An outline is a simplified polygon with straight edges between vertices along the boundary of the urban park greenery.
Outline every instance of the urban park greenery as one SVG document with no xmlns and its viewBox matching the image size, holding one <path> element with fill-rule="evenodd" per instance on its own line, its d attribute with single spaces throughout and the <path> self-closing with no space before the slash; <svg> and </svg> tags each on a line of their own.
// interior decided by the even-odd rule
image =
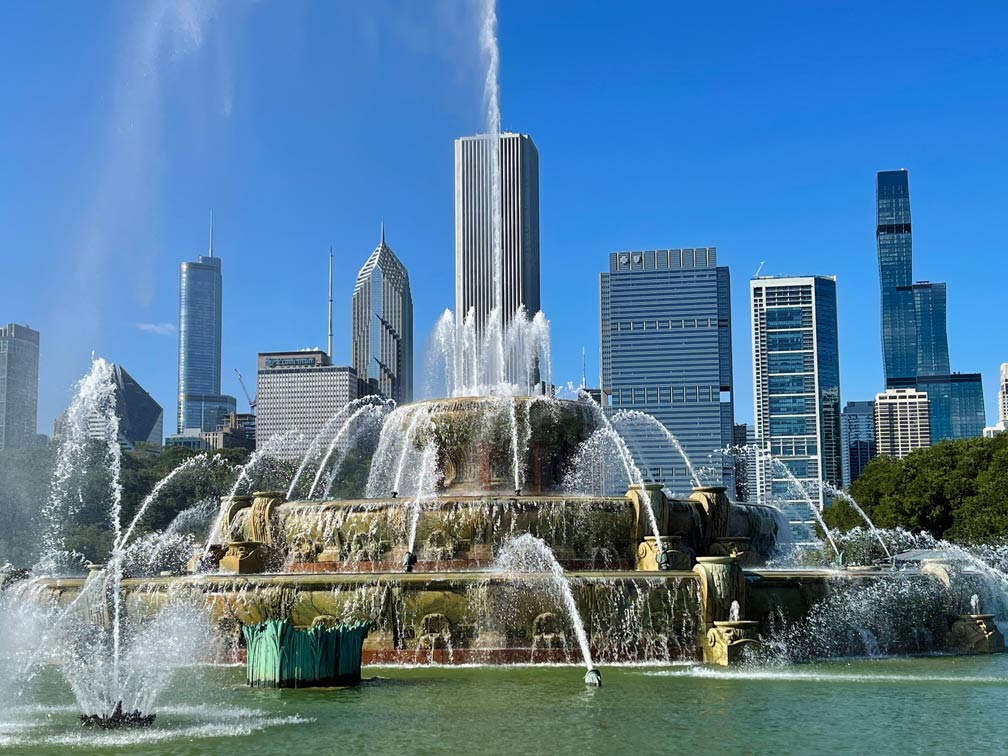
<svg viewBox="0 0 1008 756">
<path fill-rule="evenodd" d="M 902 460 L 880 457 L 871 460 L 850 488 L 850 493 L 880 528 L 902 527 L 912 531 L 926 531 L 935 536 L 958 542 L 980 542 L 998 540 L 1008 535 L 1008 433 L 989 439 L 975 438 L 941 442 L 934 446 L 914 451 Z M 838 500 L 825 511 L 824 518 L 831 528 L 849 529 L 864 524 L 853 508 Z"/>
</svg>

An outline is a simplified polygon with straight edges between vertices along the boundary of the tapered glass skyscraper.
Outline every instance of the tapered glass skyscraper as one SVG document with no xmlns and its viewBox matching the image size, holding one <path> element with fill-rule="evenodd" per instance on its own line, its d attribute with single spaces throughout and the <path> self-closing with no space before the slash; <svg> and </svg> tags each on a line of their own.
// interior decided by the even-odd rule
<svg viewBox="0 0 1008 756">
<path fill-rule="evenodd" d="M 371 254 L 358 274 L 352 298 L 352 363 L 361 384 L 362 393 L 379 394 L 400 404 L 411 402 L 413 394 L 413 306 L 407 269 L 385 242 L 384 224 L 379 244 Z"/>
<path fill-rule="evenodd" d="M 221 259 L 213 255 L 213 229 L 211 220 L 209 256 L 199 256 L 197 262 L 183 262 L 180 267 L 178 395 L 177 432 L 198 428 L 204 431 L 215 431 L 225 415 L 236 411 L 235 397 L 221 395 L 222 282 Z"/>
<path fill-rule="evenodd" d="M 877 173 L 877 216 L 876 231 L 881 297 L 882 345 L 886 389 L 914 388 L 927 393 L 930 409 L 930 437 L 933 444 L 948 439 L 981 436 L 984 425 L 983 393 L 980 373 L 953 373 L 950 366 L 947 330 L 947 293 L 945 284 L 925 281 L 914 283 L 912 268 L 912 236 L 908 173 L 904 169 Z"/>
<path fill-rule="evenodd" d="M 524 306 L 530 317 L 540 310 L 539 185 L 539 158 L 536 146 L 528 134 L 504 133 L 499 135 L 497 154 L 501 192 L 501 269 L 499 291 L 495 292 L 493 228 L 493 145 L 491 136 L 483 135 L 460 138 L 455 141 L 455 313 L 459 326 L 472 309 L 478 331 L 482 331 L 496 302 L 500 302 L 502 324 L 508 324 L 520 306 Z"/>
<path fill-rule="evenodd" d="M 0 328 L 0 450 L 34 445 L 37 435 L 37 413 L 40 333 L 26 326 L 9 324 Z"/>
</svg>

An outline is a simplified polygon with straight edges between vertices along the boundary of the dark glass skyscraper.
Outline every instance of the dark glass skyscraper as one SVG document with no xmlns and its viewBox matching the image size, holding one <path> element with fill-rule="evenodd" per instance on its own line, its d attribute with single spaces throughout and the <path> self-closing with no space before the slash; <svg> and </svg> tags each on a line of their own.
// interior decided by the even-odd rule
<svg viewBox="0 0 1008 756">
<path fill-rule="evenodd" d="M 9 324 L 0 328 L 0 450 L 28 446 L 34 444 L 37 434 L 37 416 L 39 349 L 40 333 L 26 326 Z"/>
<path fill-rule="evenodd" d="M 733 443 L 734 420 L 731 333 L 730 280 L 728 267 L 717 266 L 715 248 L 696 248 L 610 253 L 609 271 L 600 274 L 601 356 L 601 384 L 613 410 L 638 410 L 654 417 L 676 436 L 695 465 L 709 465 L 712 453 Z M 649 435 L 645 438 L 631 437 L 628 442 L 644 461 L 641 472 L 647 479 L 665 484 L 676 493 L 688 492 L 692 486 L 683 461 L 665 439 Z M 735 467 L 726 456 L 720 474 L 725 485 L 731 486 Z"/>
<path fill-rule="evenodd" d="M 877 225 L 876 229 L 881 295 L 882 323 L 882 346 L 887 388 L 916 374 L 917 357 L 915 312 L 912 288 L 912 237 L 908 174 L 906 170 L 883 171 L 877 174 Z"/>
<path fill-rule="evenodd" d="M 947 296 L 945 283 L 919 282 L 913 284 L 911 226 L 908 172 L 902 169 L 877 173 L 877 223 L 876 230 L 881 294 L 882 344 L 886 388 L 915 388 L 928 394 L 930 413 L 930 434 L 932 444 L 948 439 L 981 436 L 984 425 L 983 397 L 980 374 L 953 373 L 950 366 L 947 330 Z"/>
<path fill-rule="evenodd" d="M 177 432 L 198 427 L 203 431 L 215 431 L 225 415 L 236 412 L 236 398 L 220 394 L 221 375 L 222 289 L 221 260 L 213 255 L 212 220 L 209 256 L 200 256 L 196 262 L 183 262 L 180 269 L 178 403 Z"/>
</svg>

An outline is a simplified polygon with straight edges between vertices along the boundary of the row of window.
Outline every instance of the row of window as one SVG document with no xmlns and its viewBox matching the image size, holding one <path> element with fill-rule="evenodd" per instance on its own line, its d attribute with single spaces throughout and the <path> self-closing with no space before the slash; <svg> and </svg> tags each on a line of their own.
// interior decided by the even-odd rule
<svg viewBox="0 0 1008 756">
<path fill-rule="evenodd" d="M 714 328 L 718 326 L 718 320 L 714 318 L 701 318 L 697 319 L 683 319 L 624 321 L 617 321 L 611 324 L 612 331 L 619 333 L 627 331 L 639 331 L 696 328 Z"/>
<path fill-rule="evenodd" d="M 688 386 L 632 387 L 613 388 L 611 402 L 612 406 L 651 404 L 703 403 L 720 402 L 720 388 L 716 386 L 704 385 L 692 385 Z"/>
</svg>

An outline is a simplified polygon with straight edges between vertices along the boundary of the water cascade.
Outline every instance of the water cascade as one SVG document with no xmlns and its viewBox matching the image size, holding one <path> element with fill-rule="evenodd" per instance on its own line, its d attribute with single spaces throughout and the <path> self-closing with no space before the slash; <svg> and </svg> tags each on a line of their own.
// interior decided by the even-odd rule
<svg viewBox="0 0 1008 756">
<path fill-rule="evenodd" d="M 584 625 L 570 586 L 563 569 L 547 544 L 540 539 L 526 533 L 515 538 L 504 544 L 494 563 L 494 569 L 512 577 L 524 575 L 536 576 L 542 574 L 550 583 L 552 589 L 562 601 L 574 629 L 586 668 L 585 683 L 594 686 L 601 686 L 601 675 L 593 661 Z"/>
</svg>

